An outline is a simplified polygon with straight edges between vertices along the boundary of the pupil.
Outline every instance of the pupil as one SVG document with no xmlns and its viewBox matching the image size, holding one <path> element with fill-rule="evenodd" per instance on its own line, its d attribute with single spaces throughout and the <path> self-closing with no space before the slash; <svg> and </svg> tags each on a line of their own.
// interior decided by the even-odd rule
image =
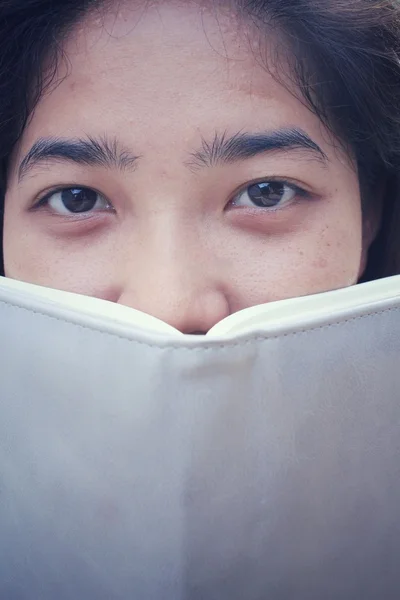
<svg viewBox="0 0 400 600">
<path fill-rule="evenodd" d="M 76 189 L 67 189 L 62 191 L 62 201 L 67 209 L 71 212 L 76 213 L 80 213 L 89 211 L 93 209 L 97 201 L 97 194 L 94 190 L 78 188 Z"/>
<path fill-rule="evenodd" d="M 284 194 L 284 190 L 285 184 L 277 182 L 273 182 L 271 183 L 260 183 L 252 185 L 248 189 L 248 194 L 250 198 L 257 206 L 266 207 L 272 207 L 280 202 Z"/>
</svg>

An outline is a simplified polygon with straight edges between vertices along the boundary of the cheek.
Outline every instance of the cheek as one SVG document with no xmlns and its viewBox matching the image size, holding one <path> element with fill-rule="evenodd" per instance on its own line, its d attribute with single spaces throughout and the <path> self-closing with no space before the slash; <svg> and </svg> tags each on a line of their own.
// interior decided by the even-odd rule
<svg viewBox="0 0 400 600">
<path fill-rule="evenodd" d="M 313 244 L 308 248 L 309 261 L 309 278 L 318 281 L 323 278 L 334 287 L 344 287 L 356 283 L 361 259 L 362 247 L 362 235 L 361 224 L 358 220 L 353 222 L 352 228 L 338 228 L 327 226 Z"/>
<path fill-rule="evenodd" d="M 361 219 L 355 214 L 343 223 L 321 224 L 312 228 L 280 237 L 268 236 L 263 240 L 248 239 L 235 246 L 235 259 L 230 262 L 230 268 L 236 282 L 240 282 L 240 297 L 237 304 L 248 306 L 297 296 L 301 296 L 349 286 L 357 283 L 362 253 L 362 236 Z"/>
<path fill-rule="evenodd" d="M 96 244 L 89 240 L 79 244 L 64 240 L 57 240 L 44 234 L 37 227 L 21 218 L 16 217 L 5 212 L 3 240 L 5 273 L 7 277 L 54 288 L 112 300 L 117 294 L 112 291 L 117 274 L 116 265 L 112 260 L 113 254 L 107 239 L 99 240 Z"/>
<path fill-rule="evenodd" d="M 356 207 L 343 214 L 340 210 L 326 209 L 321 205 L 320 210 L 310 209 L 305 218 L 295 218 L 295 226 L 271 231 L 248 231 L 237 223 L 235 227 L 228 226 L 226 222 L 208 229 L 198 236 L 166 236 L 167 241 L 173 238 L 179 249 L 185 248 L 185 252 L 174 252 L 175 259 L 183 263 L 173 267 L 200 289 L 205 279 L 224 291 L 233 312 L 249 306 L 296 296 L 301 296 L 356 284 L 360 265 L 362 246 L 361 217 Z M 107 228 L 101 233 L 77 240 L 55 238 L 45 234 L 29 216 L 14 215 L 6 210 L 4 228 L 4 253 L 6 276 L 32 283 L 112 300 L 119 298 L 121 283 L 134 287 L 137 283 L 138 264 L 146 255 L 146 263 L 152 271 L 151 257 L 159 263 L 165 253 L 160 251 L 161 241 L 158 237 L 158 252 L 154 253 L 146 244 L 147 236 L 138 244 L 128 228 Z M 202 256 L 201 281 L 197 281 L 195 264 L 195 256 Z"/>
<path fill-rule="evenodd" d="M 310 289 L 318 291 L 345 287 L 357 283 L 362 253 L 362 220 L 361 207 L 358 194 L 354 193 L 354 197 L 339 194 L 332 203 L 328 204 L 326 213 L 322 215 L 317 225 L 304 234 L 297 244 L 302 261 L 295 257 L 293 261 L 293 271 L 300 273 L 310 285 Z"/>
</svg>

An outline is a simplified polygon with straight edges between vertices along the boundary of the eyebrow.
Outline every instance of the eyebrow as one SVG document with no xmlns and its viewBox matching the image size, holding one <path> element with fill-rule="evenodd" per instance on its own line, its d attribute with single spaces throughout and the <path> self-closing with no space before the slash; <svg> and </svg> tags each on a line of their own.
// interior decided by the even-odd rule
<svg viewBox="0 0 400 600">
<path fill-rule="evenodd" d="M 254 134 L 239 132 L 231 136 L 226 133 L 215 133 L 213 140 L 209 142 L 203 138 L 201 148 L 190 154 L 190 159 L 185 163 L 189 168 L 194 169 L 232 163 L 270 152 L 278 152 L 301 151 L 306 152 L 310 155 L 310 159 L 318 159 L 324 166 L 328 161 L 327 156 L 318 145 L 302 129 L 292 128 L 286 128 L 279 130 Z M 52 161 L 68 161 L 82 165 L 115 168 L 122 170 L 134 170 L 140 157 L 121 147 L 116 139 L 109 139 L 105 136 L 98 138 L 89 136 L 85 139 L 50 138 L 41 138 L 36 141 L 21 162 L 18 169 L 19 182 L 40 163 Z"/>
<path fill-rule="evenodd" d="M 140 157 L 135 155 L 121 147 L 116 139 L 109 139 L 105 136 L 98 138 L 94 138 L 89 136 L 85 139 L 41 138 L 36 141 L 19 165 L 18 172 L 19 182 L 24 177 L 38 165 L 45 162 L 52 161 L 68 161 L 82 165 L 95 166 L 99 166 L 109 168 L 117 168 L 123 170 L 135 170 L 136 164 Z"/>
<path fill-rule="evenodd" d="M 223 164 L 229 164 L 241 160 L 251 158 L 264 153 L 276 152 L 302 151 L 309 154 L 311 159 L 316 159 L 326 166 L 328 159 L 326 155 L 318 145 L 302 129 L 292 128 L 287 128 L 274 131 L 254 134 L 239 132 L 232 136 L 228 136 L 226 132 L 222 134 L 216 133 L 211 143 L 203 139 L 201 148 L 190 155 L 190 159 L 186 164 L 191 168 L 211 167 Z"/>
</svg>

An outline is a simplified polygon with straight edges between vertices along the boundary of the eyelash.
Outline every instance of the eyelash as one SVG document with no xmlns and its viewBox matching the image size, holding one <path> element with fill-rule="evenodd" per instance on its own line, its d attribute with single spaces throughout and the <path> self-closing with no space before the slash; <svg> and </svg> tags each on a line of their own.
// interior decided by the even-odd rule
<svg viewBox="0 0 400 600">
<path fill-rule="evenodd" d="M 89 190 L 94 192 L 101 196 L 105 196 L 100 191 L 93 187 L 73 183 L 53 188 L 41 194 L 34 202 L 32 209 L 39 208 L 46 205 L 51 197 L 55 194 L 63 192 L 69 190 L 77 189 L 84 190 Z"/>
<path fill-rule="evenodd" d="M 247 191 L 252 186 L 263 183 L 277 183 L 292 189 L 295 193 L 295 198 L 310 200 L 314 197 L 313 194 L 290 180 L 276 177 L 264 177 L 247 183 L 236 190 L 232 195 L 227 204 L 228 207 L 234 207 L 234 202 L 236 198 Z M 59 186 L 45 192 L 45 194 L 38 198 L 34 203 L 31 210 L 38 210 L 47 206 L 52 196 L 63 191 L 74 189 L 89 190 L 94 192 L 105 199 L 113 210 L 113 205 L 102 193 L 94 188 L 82 185 L 74 184 Z M 266 212 L 282 210 L 280 206 L 275 207 L 267 207 L 263 208 L 254 206 Z M 84 216 L 89 214 L 93 214 L 94 211 L 88 211 L 85 213 L 76 213 L 75 216 Z M 299 200 L 293 200 L 290 205 L 296 204 Z"/>
<path fill-rule="evenodd" d="M 243 186 L 242 186 L 233 194 L 232 199 L 228 203 L 228 205 L 232 203 L 238 196 L 247 190 L 251 187 L 258 184 L 265 183 L 275 183 L 280 184 L 291 189 L 295 192 L 295 197 L 300 198 L 306 200 L 311 200 L 316 196 L 309 191 L 303 188 L 297 184 L 290 180 L 277 177 L 264 177 L 247 183 Z M 278 206 L 277 208 L 269 208 L 267 212 L 271 212 L 274 210 L 278 210 L 282 209 Z M 295 200 L 289 204 L 292 205 L 298 201 Z M 267 211 L 267 208 L 264 209 Z"/>
</svg>

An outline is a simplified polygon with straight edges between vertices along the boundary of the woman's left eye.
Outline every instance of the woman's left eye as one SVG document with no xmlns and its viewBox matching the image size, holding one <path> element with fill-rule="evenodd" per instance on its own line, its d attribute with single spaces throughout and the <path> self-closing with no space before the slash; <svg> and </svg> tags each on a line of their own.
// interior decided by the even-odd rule
<svg viewBox="0 0 400 600">
<path fill-rule="evenodd" d="M 109 202 L 99 193 L 89 188 L 79 187 L 74 188 L 70 187 L 47 194 L 37 205 L 37 207 L 43 206 L 47 206 L 55 213 L 64 216 L 83 214 L 104 210 L 108 210 L 112 208 Z"/>
<path fill-rule="evenodd" d="M 298 196 L 305 196 L 309 195 L 306 191 L 294 185 L 279 181 L 267 181 L 255 183 L 250 185 L 244 190 L 237 194 L 231 203 L 232 206 L 238 207 L 242 206 L 249 207 L 270 208 L 281 207 L 291 202 Z"/>
</svg>

